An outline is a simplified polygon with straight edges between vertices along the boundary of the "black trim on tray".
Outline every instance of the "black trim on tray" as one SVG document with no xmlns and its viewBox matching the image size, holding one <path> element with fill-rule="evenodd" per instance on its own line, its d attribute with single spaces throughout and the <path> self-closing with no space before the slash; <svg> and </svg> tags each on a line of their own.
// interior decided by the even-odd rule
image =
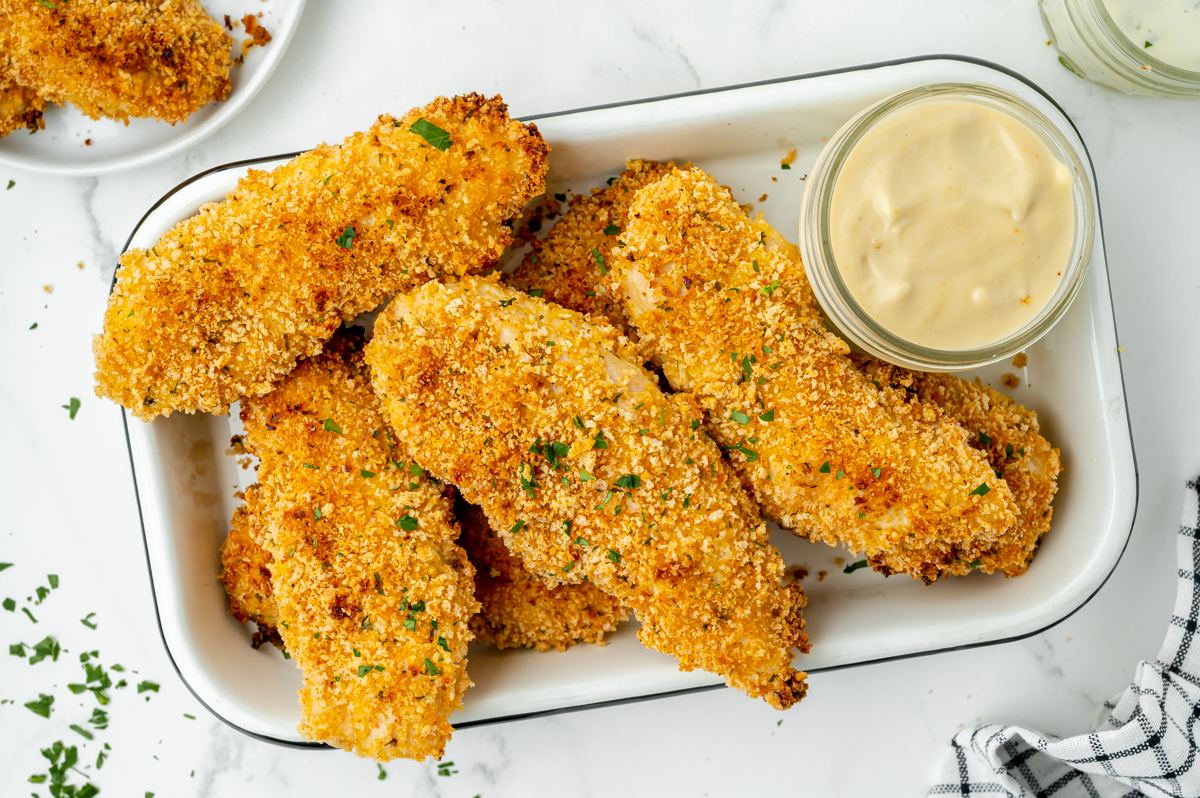
<svg viewBox="0 0 1200 798">
<path fill-rule="evenodd" d="M 1020 74 L 994 62 L 970 56 L 946 54 L 932 54 L 909 57 L 707 89 L 701 89 L 628 101 L 610 103 L 530 116 L 521 120 L 528 122 L 568 115 L 789 82 L 845 73 L 870 70 L 926 61 L 947 60 L 973 64 L 997 71 L 1021 82 L 1038 93 L 1059 111 L 1078 136 L 1091 171 L 1100 220 L 1099 237 L 1101 252 L 1105 253 L 1102 213 L 1094 164 L 1083 138 L 1074 122 L 1060 104 L 1039 86 Z M 1133 515 L 1121 551 L 1109 572 L 1093 592 L 1063 616 L 1035 630 L 1009 637 L 808 670 L 814 674 L 1020 641 L 1051 629 L 1069 618 L 1089 603 L 1104 586 L 1121 561 L 1130 541 L 1140 495 L 1140 483 L 1130 417 L 1125 413 L 1134 472 L 1134 500 Z M 327 744 L 288 740 L 255 733 L 234 724 L 205 703 L 180 672 L 165 637 L 159 612 L 134 463 L 128 421 L 128 411 L 122 408 L 122 416 L 135 492 L 159 634 L 172 666 L 187 689 L 209 712 L 230 727 L 257 740 L 293 748 L 335 750 Z M 724 688 L 722 683 L 624 698 L 458 723 L 454 728 L 463 729 L 505 722 L 519 721 L 597 708 L 625 705 L 656 699 L 688 695 Z M 128 250 L 131 241 L 147 218 L 165 202 L 183 188 L 211 174 L 281 159 L 291 159 L 304 151 L 299 151 L 226 163 L 201 172 L 177 185 L 159 199 L 141 218 L 126 241 L 122 251 Z M 1122 397 L 1128 404 L 1120 352 L 1118 348 L 1118 367 L 1120 371 Z M 1119 340 L 1109 283 L 1110 310 L 1113 314 L 1114 336 Z M 117 284 L 114 272 L 113 287 Z"/>
</svg>

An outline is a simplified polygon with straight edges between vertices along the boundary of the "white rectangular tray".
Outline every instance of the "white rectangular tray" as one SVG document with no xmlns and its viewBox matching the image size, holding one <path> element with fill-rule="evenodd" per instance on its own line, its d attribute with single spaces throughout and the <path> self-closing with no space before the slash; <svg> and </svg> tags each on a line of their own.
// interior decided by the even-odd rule
<svg viewBox="0 0 1200 798">
<path fill-rule="evenodd" d="M 797 667 L 815 671 L 1004 641 L 1040 632 L 1076 611 L 1098 590 L 1115 566 L 1129 537 L 1136 505 L 1137 483 L 1101 234 L 1084 288 L 1061 324 L 1029 351 L 1020 387 L 1008 393 L 1038 412 L 1044 434 L 1061 449 L 1065 468 L 1055 506 L 1054 523 L 1027 574 L 1015 579 L 977 574 L 928 586 L 904 577 L 885 578 L 867 569 L 846 575 L 836 560 L 846 553 L 776 530 L 772 537 L 788 563 L 809 568 L 807 621 L 813 652 L 798 658 Z M 753 204 L 786 236 L 794 240 L 804 177 L 826 138 L 859 109 L 895 91 L 939 81 L 985 82 L 1010 90 L 1033 104 L 1059 126 L 1086 158 L 1086 150 L 1070 120 L 1042 90 L 1009 71 L 969 59 L 934 57 L 540 117 L 535 121 L 551 146 L 549 192 L 584 192 L 620 172 L 627 158 L 692 161 L 732 188 L 739 201 Z M 125 418 L 159 623 L 166 648 L 184 682 L 219 718 L 251 735 L 297 745 L 299 671 L 269 645 L 255 652 L 248 645 L 249 632 L 227 614 L 217 552 L 236 503 L 232 493 L 255 479 L 224 454 L 238 421 L 233 417 L 175 415 L 148 423 Z M 475 683 L 453 723 L 467 725 L 716 686 L 722 680 L 705 672 L 681 673 L 672 658 L 640 646 L 633 622 L 623 625 L 606 647 L 582 645 L 563 652 L 500 651 L 477 645 L 471 649 L 469 671 Z M 174 224 L 229 192 L 250 165 L 267 170 L 288 159 L 284 156 L 223 166 L 183 183 L 155 205 L 137 227 L 126 246 L 149 247 Z M 977 372 L 985 382 L 999 388 L 1001 373 L 1018 370 L 1004 363 Z M 799 151 L 791 170 L 781 170 L 780 161 L 793 147 Z"/>
</svg>

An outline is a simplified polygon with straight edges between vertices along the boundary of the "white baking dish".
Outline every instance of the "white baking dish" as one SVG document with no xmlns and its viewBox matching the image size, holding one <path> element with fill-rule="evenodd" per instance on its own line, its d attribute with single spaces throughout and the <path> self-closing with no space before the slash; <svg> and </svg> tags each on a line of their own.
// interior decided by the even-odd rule
<svg viewBox="0 0 1200 798">
<path fill-rule="evenodd" d="M 978 574 L 925 586 L 909 578 L 885 578 L 867 569 L 844 575 L 837 559 L 846 553 L 776 530 L 773 539 L 789 564 L 807 566 L 808 623 L 813 653 L 799 658 L 798 667 L 814 671 L 1010 640 L 1046 629 L 1084 605 L 1111 573 L 1125 547 L 1134 518 L 1137 484 L 1099 218 L 1098 237 L 1086 284 L 1062 323 L 1030 350 L 1024 372 L 1004 362 L 977 373 L 996 388 L 1004 371 L 1019 371 L 1022 385 L 1009 393 L 1039 413 L 1045 435 L 1062 449 L 1065 468 L 1055 506 L 1054 523 L 1028 573 L 1016 580 Z M 690 160 L 708 170 L 794 241 L 806 167 L 813 162 L 825 139 L 859 109 L 893 92 L 936 81 L 987 82 L 1014 92 L 1044 112 L 1091 163 L 1072 123 L 1051 99 L 1026 80 L 998 67 L 966 59 L 940 56 L 539 117 L 536 121 L 552 148 L 549 191 L 585 191 L 620 171 L 627 157 Z M 125 416 L 156 606 L 164 643 L 183 681 L 219 718 L 248 733 L 279 742 L 301 743 L 297 734 L 299 671 L 270 647 L 252 651 L 247 630 L 230 618 L 218 577 L 218 549 L 236 502 L 232 493 L 255 478 L 223 453 L 238 425 L 234 417 L 176 415 L 147 424 Z M 603 647 L 581 645 L 561 654 L 472 648 L 469 671 L 475 683 L 453 721 L 460 726 L 715 686 L 722 680 L 705 672 L 681 673 L 672 658 L 641 647 L 629 622 Z M 179 186 L 152 208 L 133 233 L 127 246 L 151 246 L 163 232 L 207 202 L 223 197 L 250 166 L 267 169 L 287 160 L 285 156 L 232 164 L 204 173 Z M 799 153 L 790 171 L 781 169 L 781 159 L 794 147 Z"/>
</svg>

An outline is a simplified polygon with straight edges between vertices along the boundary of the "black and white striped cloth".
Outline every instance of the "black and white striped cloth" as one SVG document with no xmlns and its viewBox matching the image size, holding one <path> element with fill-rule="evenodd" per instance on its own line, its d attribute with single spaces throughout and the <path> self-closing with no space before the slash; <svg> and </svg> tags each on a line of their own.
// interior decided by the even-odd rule
<svg viewBox="0 0 1200 798">
<path fill-rule="evenodd" d="M 1200 717 L 1200 577 L 1200 491 L 1199 480 L 1188 483 L 1182 524 L 1178 536 L 1178 593 L 1165 642 L 1155 662 L 1140 662 L 1134 682 L 1115 703 L 1105 703 L 1106 718 L 1094 732 L 1062 739 L 1017 726 L 985 725 L 957 734 L 943 760 L 939 781 L 930 788 L 928 796 L 1043 798 L 1132 798 L 1136 796 L 1200 796 L 1200 768 L 1196 734 Z"/>
</svg>

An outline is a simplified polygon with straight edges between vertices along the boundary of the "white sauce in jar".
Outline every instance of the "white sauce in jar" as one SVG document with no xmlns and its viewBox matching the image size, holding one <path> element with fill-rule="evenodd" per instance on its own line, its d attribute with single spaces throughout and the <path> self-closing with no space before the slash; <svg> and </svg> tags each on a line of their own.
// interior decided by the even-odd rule
<svg viewBox="0 0 1200 798">
<path fill-rule="evenodd" d="M 837 268 L 854 298 L 877 323 L 904 340 L 935 349 L 960 350 L 981 347 L 1009 336 L 1034 318 L 1055 292 L 1070 255 L 1074 231 L 1072 175 L 1035 132 L 1007 113 L 971 101 L 929 101 L 898 111 L 879 122 L 857 142 L 838 175 L 830 207 L 831 244 Z"/>
<path fill-rule="evenodd" d="M 1136 47 L 1144 49 L 1147 55 L 1165 63 L 1189 71 L 1200 72 L 1200 0 L 1103 0 L 1104 6 L 1121 31 Z"/>
</svg>

